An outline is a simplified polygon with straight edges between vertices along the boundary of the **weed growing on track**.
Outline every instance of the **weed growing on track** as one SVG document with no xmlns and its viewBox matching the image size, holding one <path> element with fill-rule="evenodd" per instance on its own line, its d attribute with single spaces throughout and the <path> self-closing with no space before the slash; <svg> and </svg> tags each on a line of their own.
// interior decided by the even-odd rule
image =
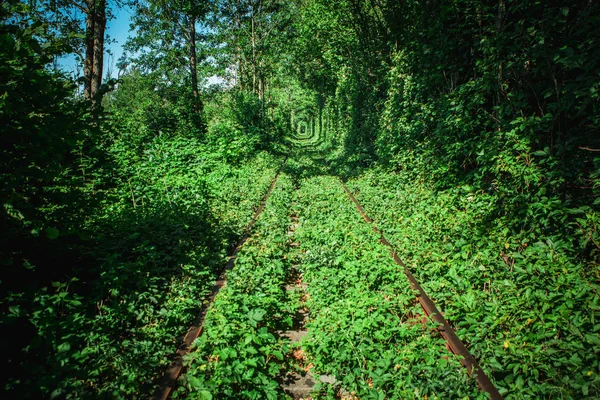
<svg viewBox="0 0 600 400">
<path fill-rule="evenodd" d="M 374 169 L 349 183 L 368 214 L 384 232 L 411 270 L 440 308 L 486 371 L 490 372 L 505 397 L 510 399 L 531 398 L 596 398 L 600 393 L 599 363 L 600 345 L 600 306 L 597 267 L 585 265 L 577 256 L 577 248 L 560 234 L 553 237 L 543 225 L 532 223 L 536 216 L 528 215 L 522 226 L 509 215 L 498 215 L 497 197 L 465 186 L 439 191 L 427 180 L 408 173 Z"/>
<path fill-rule="evenodd" d="M 313 363 L 317 373 L 334 375 L 341 387 L 361 398 L 369 399 L 445 398 L 484 398 L 459 362 L 444 346 L 444 341 L 437 333 L 432 323 L 422 316 L 422 311 L 401 269 L 391 259 L 388 249 L 382 245 L 369 224 L 364 223 L 336 178 L 324 176 L 303 179 L 297 197 L 300 211 L 300 219 L 296 234 L 301 246 L 300 268 L 308 285 L 310 318 L 308 325 L 309 335 L 304 342 L 309 361 Z M 336 389 L 324 385 L 318 395 L 333 398 Z"/>
<path fill-rule="evenodd" d="M 3 303 L 9 305 L 10 312 L 3 317 L 4 326 L 20 333 L 12 342 L 15 349 L 27 345 L 25 354 L 19 358 L 24 370 L 15 367 L 7 387 L 25 398 L 41 398 L 43 393 L 51 397 L 74 398 L 125 398 L 151 394 L 156 379 L 168 365 L 168 360 L 199 309 L 203 298 L 212 288 L 216 271 L 225 265 L 227 248 L 242 233 L 281 162 L 264 152 L 234 167 L 213 156 L 206 146 L 191 138 L 158 138 L 147 144 L 143 153 L 118 140 L 109 151 L 119 163 L 119 179 L 123 184 L 103 191 L 101 207 L 88 214 L 84 225 L 72 232 L 62 231 L 49 241 L 42 237 L 31 243 L 42 246 L 46 259 L 30 259 L 32 271 L 46 271 L 48 288 L 42 290 L 43 280 L 33 284 L 24 279 L 21 285 L 4 294 Z M 72 279 L 65 281 L 44 269 L 54 259 L 72 262 L 73 266 L 63 264 L 61 268 L 71 268 Z M 60 254 L 50 246 L 69 250 L 68 255 Z M 20 344 L 32 337 L 32 342 Z"/>
<path fill-rule="evenodd" d="M 192 399 L 228 398 L 272 399 L 281 398 L 282 392 L 276 379 L 285 366 L 284 355 L 288 350 L 288 344 L 277 336 L 274 331 L 291 327 L 293 307 L 284 288 L 291 264 L 286 256 L 287 246 L 287 234 L 290 222 L 289 214 L 292 186 L 290 178 L 283 173 L 279 178 L 276 186 L 269 198 L 263 213 L 259 218 L 252 234 L 238 255 L 234 269 L 228 273 L 227 285 L 222 289 L 207 315 L 203 333 L 195 342 L 195 348 L 187 358 L 188 371 L 185 377 L 185 388 L 180 388 L 178 393 L 186 393 Z"/>
</svg>

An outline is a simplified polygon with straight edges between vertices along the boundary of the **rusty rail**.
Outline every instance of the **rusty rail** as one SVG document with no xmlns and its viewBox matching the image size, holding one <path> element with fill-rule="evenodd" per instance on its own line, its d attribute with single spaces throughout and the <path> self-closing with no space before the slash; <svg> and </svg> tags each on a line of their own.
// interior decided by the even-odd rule
<svg viewBox="0 0 600 400">
<path fill-rule="evenodd" d="M 383 233 L 380 229 L 373 225 L 374 232 L 380 235 L 380 239 L 381 243 L 389 247 L 394 260 L 398 265 L 402 267 L 412 289 L 418 291 L 417 298 L 426 315 L 438 324 L 438 330 L 446 341 L 452 353 L 458 356 L 462 365 L 466 368 L 469 375 L 474 376 L 481 390 L 490 394 L 492 400 L 502 400 L 503 398 L 501 394 L 482 369 L 453 329 L 439 311 L 433 301 L 427 294 L 417 281 L 401 259 L 389 241 L 385 238 Z M 374 222 L 367 214 L 355 197 L 349 190 L 345 184 L 340 180 L 344 190 L 349 196 L 356 206 L 359 213 L 363 218 L 365 222 L 372 224 Z"/>
<path fill-rule="evenodd" d="M 228 272 L 233 269 L 239 252 L 251 234 L 253 228 L 264 209 L 267 201 L 274 188 L 281 173 L 288 160 L 285 160 L 276 175 L 271 182 L 267 191 L 261 200 L 259 206 L 250 222 L 246 228 L 243 235 L 229 254 L 229 259 L 227 263 L 220 273 L 214 284 L 211 294 L 204 300 L 203 305 L 196 318 L 193 325 L 188 330 L 176 352 L 174 359 L 160 379 L 158 386 L 151 400 L 167 400 L 175 389 L 177 384 L 177 380 L 181 374 L 184 368 L 183 361 L 184 356 L 189 353 L 193 342 L 200 336 L 208 309 L 215 299 L 220 290 L 225 286 Z"/>
</svg>

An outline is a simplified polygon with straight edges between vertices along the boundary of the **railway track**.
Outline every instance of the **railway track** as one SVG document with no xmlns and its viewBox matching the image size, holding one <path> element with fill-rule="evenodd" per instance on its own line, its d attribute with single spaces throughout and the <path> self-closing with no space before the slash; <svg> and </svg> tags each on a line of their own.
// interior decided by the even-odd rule
<svg viewBox="0 0 600 400">
<path fill-rule="evenodd" d="M 339 180 L 343 190 L 354 204 L 364 222 L 371 225 L 381 244 L 389 248 L 394 262 L 401 268 L 408 281 L 410 288 L 417 292 L 417 299 L 426 316 L 436 323 L 437 330 L 447 343 L 447 347 L 460 361 L 470 376 L 475 379 L 480 389 L 489 394 L 492 400 L 502 399 L 503 397 L 481 368 L 476 360 L 437 308 L 435 304 L 419 284 L 380 230 L 374 226 L 373 221 L 367 214 L 356 198 L 345 185 L 343 181 Z M 216 281 L 211 294 L 206 300 L 193 325 L 189 329 L 176 353 L 173 361 L 163 376 L 152 398 L 154 400 L 167 400 L 177 386 L 177 382 L 184 369 L 184 357 L 189 354 L 192 344 L 203 332 L 203 327 L 207 313 L 221 289 L 225 286 L 227 279 L 227 273 L 233 269 L 239 252 L 250 237 L 254 226 L 264 210 L 270 195 L 273 191 L 286 163 L 282 167 L 272 181 L 244 234 L 229 254 L 229 260 Z M 348 394 L 343 387 L 341 380 L 336 382 L 335 375 L 327 376 L 327 383 L 335 383 L 341 392 Z M 295 390 L 289 386 L 282 385 L 283 390 L 289 394 Z M 297 333 L 302 333 L 302 338 L 307 334 L 303 327 Z M 302 388 L 302 398 L 306 398 L 307 389 Z M 298 217 L 294 217 L 294 226 L 297 226 Z M 301 342 L 295 344 L 296 348 L 303 346 Z M 287 340 L 284 332 L 282 340 Z M 291 371 L 283 373 L 290 376 Z M 304 349 L 300 349 L 303 354 Z"/>
<path fill-rule="evenodd" d="M 412 289 L 418 292 L 418 300 L 422 308 L 426 315 L 438 324 L 437 329 L 446 341 L 451 352 L 459 357 L 461 363 L 467 369 L 468 373 L 476 379 L 481 390 L 490 394 L 492 400 L 500 400 L 504 398 L 489 378 L 481 368 L 476 360 L 437 308 L 434 302 L 427 294 L 401 259 L 390 242 L 385 237 L 382 231 L 373 225 L 373 229 L 380 237 L 381 243 L 388 247 L 395 263 L 399 265 L 402 269 L 407 278 Z M 375 222 L 368 216 L 362 206 L 344 183 L 340 180 L 341 185 L 351 200 L 356 206 L 358 212 L 366 223 L 372 224 Z"/>
<path fill-rule="evenodd" d="M 184 358 L 190 351 L 192 344 L 199 336 L 202 332 L 205 319 L 208 310 L 214 301 L 221 289 L 225 286 L 227 279 L 227 273 L 233 269 L 239 252 L 250 236 L 255 225 L 259 217 L 263 212 L 267 202 L 277 183 L 278 179 L 286 164 L 286 159 L 276 175 L 271 182 L 267 191 L 261 200 L 258 207 L 240 239 L 228 254 L 228 262 L 219 274 L 215 282 L 211 294 L 203 301 L 203 306 L 197 315 L 193 325 L 188 330 L 176 352 L 173 360 L 161 378 L 157 388 L 150 400 L 164 400 L 168 399 L 177 385 L 177 380 L 182 373 L 184 368 Z"/>
</svg>

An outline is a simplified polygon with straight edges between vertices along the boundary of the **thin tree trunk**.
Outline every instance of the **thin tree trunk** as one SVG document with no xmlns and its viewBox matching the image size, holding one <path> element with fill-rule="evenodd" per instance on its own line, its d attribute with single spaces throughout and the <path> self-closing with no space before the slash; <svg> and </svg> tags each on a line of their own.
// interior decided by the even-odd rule
<svg viewBox="0 0 600 400">
<path fill-rule="evenodd" d="M 84 98 L 87 100 L 91 100 L 92 96 L 92 77 L 93 71 L 94 49 L 94 37 L 95 35 L 93 11 L 94 10 L 95 0 L 87 0 L 86 3 L 87 7 L 86 20 L 86 35 L 85 39 L 86 43 L 86 49 L 84 65 Z"/>
<path fill-rule="evenodd" d="M 235 30 L 234 41 L 235 39 L 235 57 L 238 67 L 236 73 L 236 83 L 240 91 L 243 91 L 244 87 L 244 74 L 246 70 L 245 68 L 244 61 L 240 44 L 240 40 L 239 33 L 241 30 L 241 22 L 240 7 L 241 9 L 240 1 L 238 0 L 234 9 L 233 12 L 235 16 L 234 22 Z"/>
<path fill-rule="evenodd" d="M 258 89 L 258 93 L 261 105 L 261 118 L 264 119 L 265 117 L 265 83 L 266 85 L 263 69 L 263 63 L 261 59 L 260 63 Z"/>
<path fill-rule="evenodd" d="M 103 79 L 104 59 L 104 39 L 107 19 L 106 16 L 106 0 L 96 0 L 93 12 L 94 24 L 93 60 L 93 68 L 91 76 L 91 91 L 92 107 L 95 108 L 101 101 L 101 96 L 99 95 Z"/>
<path fill-rule="evenodd" d="M 245 84 L 245 76 L 246 70 L 241 48 L 239 45 L 239 41 L 240 41 L 239 37 L 236 37 L 236 58 L 238 67 L 236 73 L 236 84 L 240 91 L 243 91 Z"/>
<path fill-rule="evenodd" d="M 256 54 L 255 32 L 254 19 L 254 14 L 252 14 L 251 25 L 251 38 L 252 50 L 252 54 L 253 82 L 253 93 L 255 93 L 256 95 L 257 89 L 257 77 Z"/>
<path fill-rule="evenodd" d="M 194 17 L 190 17 L 189 29 L 190 31 L 190 67 L 191 79 L 193 98 L 193 108 L 195 113 L 202 112 L 203 105 L 200 99 L 199 92 L 197 74 L 197 64 L 196 41 L 196 26 L 195 28 L 196 18 Z"/>
<path fill-rule="evenodd" d="M 495 109 L 493 113 L 495 117 L 496 125 L 496 129 L 499 133 L 501 130 L 499 108 L 501 100 L 501 95 L 503 76 L 502 64 L 499 44 L 496 50 L 497 64 L 497 83 L 495 105 Z M 495 18 L 496 32 L 496 37 L 499 38 L 502 33 L 504 13 L 505 9 L 505 5 L 504 0 L 498 0 L 497 9 L 497 14 Z"/>
</svg>

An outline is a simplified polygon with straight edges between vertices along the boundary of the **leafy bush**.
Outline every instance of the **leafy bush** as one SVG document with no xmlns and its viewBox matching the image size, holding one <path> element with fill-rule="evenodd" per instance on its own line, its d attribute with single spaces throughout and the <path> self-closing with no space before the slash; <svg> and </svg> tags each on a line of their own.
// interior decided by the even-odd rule
<svg viewBox="0 0 600 400">
<path fill-rule="evenodd" d="M 240 125 L 232 121 L 227 120 L 223 121 L 219 121 L 209 127 L 207 138 L 215 150 L 226 162 L 237 162 L 248 158 L 255 150 L 260 142 L 260 134 L 257 127 L 250 127 L 245 129 Z"/>
<path fill-rule="evenodd" d="M 156 77 L 151 74 L 146 75 L 134 70 L 119 79 L 118 89 L 104 99 L 104 105 L 111 116 L 110 120 L 113 126 L 111 130 L 112 135 L 118 135 L 135 148 L 141 149 L 145 143 L 161 136 L 172 136 L 201 137 L 204 131 L 203 116 L 195 114 L 185 96 L 181 97 L 173 87 L 164 87 Z"/>
<path fill-rule="evenodd" d="M 1 53 L 5 93 L 2 97 L 2 180 L 3 226 L 9 228 L 2 237 L 3 293 L 0 302 L 4 311 L 2 319 L 5 361 L 12 372 L 4 388 L 13 396 L 24 398 L 95 398 L 105 396 L 120 398 L 150 394 L 155 379 L 163 371 L 179 337 L 192 320 L 214 278 L 214 273 L 224 265 L 227 248 L 242 232 L 280 163 L 273 156 L 248 154 L 248 162 L 233 168 L 197 137 L 201 127 L 183 104 L 167 92 L 156 91 L 145 76 L 128 75 L 105 105 L 110 112 L 89 123 L 85 104 L 72 98 L 75 83 L 44 67 L 59 46 L 51 41 L 40 44 L 37 39 L 44 36 L 44 27 L 19 14 L 20 27 L 6 22 L 27 9 L 13 2 L 3 4 Z"/>
</svg>

